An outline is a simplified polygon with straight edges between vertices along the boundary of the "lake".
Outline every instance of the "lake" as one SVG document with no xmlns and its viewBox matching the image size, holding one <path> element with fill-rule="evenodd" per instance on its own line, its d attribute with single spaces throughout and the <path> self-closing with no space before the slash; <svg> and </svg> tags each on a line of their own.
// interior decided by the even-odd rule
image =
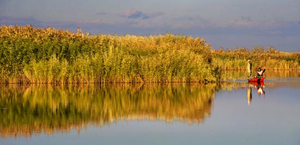
<svg viewBox="0 0 300 145">
<path fill-rule="evenodd" d="M 0 86 L 0 145 L 51 145 L 55 144 L 74 145 L 90 144 L 131 145 L 138 145 L 169 144 L 173 145 L 186 144 L 192 145 L 197 144 L 214 145 L 218 144 L 227 145 L 252 145 L 256 144 L 269 145 L 300 145 L 300 74 L 296 72 L 269 72 L 264 83 L 247 83 L 243 77 L 243 73 L 228 73 L 229 78 L 238 78 L 219 84 L 165 84 L 161 85 L 155 84 L 127 84 L 60 86 L 35 85 L 23 86 L 14 85 Z"/>
</svg>

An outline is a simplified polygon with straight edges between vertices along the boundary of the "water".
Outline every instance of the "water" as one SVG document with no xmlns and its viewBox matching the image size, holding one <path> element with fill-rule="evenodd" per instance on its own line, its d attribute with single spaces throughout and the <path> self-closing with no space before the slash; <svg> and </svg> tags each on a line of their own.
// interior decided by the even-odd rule
<svg viewBox="0 0 300 145">
<path fill-rule="evenodd" d="M 218 144 L 227 145 L 251 145 L 255 144 L 272 145 L 300 145 L 300 139 L 300 84 L 299 77 L 288 75 L 281 77 L 271 76 L 262 84 L 249 84 L 244 81 L 223 83 L 219 85 L 213 84 L 202 85 L 198 84 L 184 85 L 177 84 L 169 85 L 115 85 L 101 86 L 97 85 L 87 86 L 67 86 L 63 87 L 53 86 L 0 86 L 0 145 L 7 145 L 39 145 L 68 144 L 72 145 L 93 144 L 127 145 L 154 144 L 200 144 L 213 145 Z"/>
</svg>

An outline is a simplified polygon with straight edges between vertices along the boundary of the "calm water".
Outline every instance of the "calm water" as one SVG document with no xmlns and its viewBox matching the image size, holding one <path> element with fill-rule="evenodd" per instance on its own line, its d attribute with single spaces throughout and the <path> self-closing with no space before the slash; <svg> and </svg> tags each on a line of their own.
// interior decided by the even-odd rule
<svg viewBox="0 0 300 145">
<path fill-rule="evenodd" d="M 291 73 L 285 76 L 270 75 L 263 84 L 249 84 L 243 81 L 224 83 L 217 85 L 213 84 L 203 85 L 198 84 L 186 85 L 175 84 L 171 85 L 139 85 L 79 86 L 58 87 L 50 86 L 0 86 L 0 145 L 45 145 L 62 144 L 66 145 L 99 144 L 135 145 L 148 144 L 200 144 L 213 145 L 217 144 L 240 145 L 252 145 L 256 144 L 269 145 L 300 145 L 300 80 L 298 74 Z"/>
</svg>

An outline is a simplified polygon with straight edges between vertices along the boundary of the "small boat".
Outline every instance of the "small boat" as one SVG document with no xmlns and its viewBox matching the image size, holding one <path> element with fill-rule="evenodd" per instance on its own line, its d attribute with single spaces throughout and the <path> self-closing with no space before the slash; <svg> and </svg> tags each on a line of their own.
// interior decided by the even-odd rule
<svg viewBox="0 0 300 145">
<path fill-rule="evenodd" d="M 264 82 L 263 81 L 261 82 L 253 82 L 249 81 L 248 84 L 256 87 L 256 86 L 260 86 L 264 87 Z"/>
<path fill-rule="evenodd" d="M 254 77 L 252 78 L 248 78 L 248 82 L 263 82 L 265 77 Z"/>
</svg>

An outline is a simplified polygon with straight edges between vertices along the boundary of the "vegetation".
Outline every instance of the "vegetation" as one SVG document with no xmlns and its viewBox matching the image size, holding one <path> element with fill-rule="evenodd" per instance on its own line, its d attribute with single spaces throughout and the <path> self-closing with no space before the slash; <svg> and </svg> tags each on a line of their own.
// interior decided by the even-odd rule
<svg viewBox="0 0 300 145">
<path fill-rule="evenodd" d="M 137 85 L 121 84 L 110 86 L 111 85 L 98 86 L 82 85 L 78 86 L 70 85 L 63 87 L 48 85 L 31 86 L 21 85 L 13 85 L 0 87 L 0 117 L 0 134 L 0 138 L 15 137 L 29 137 L 35 134 L 45 133 L 46 134 L 53 134 L 58 132 L 67 133 L 71 130 L 75 129 L 79 132 L 86 127 L 90 125 L 101 126 L 110 124 L 113 122 L 123 120 L 137 120 L 141 119 L 154 120 L 162 120 L 167 122 L 180 121 L 191 123 L 202 123 L 206 117 L 211 115 L 214 99 L 214 95 L 218 88 L 217 84 L 199 85 L 201 84 L 187 85 L 178 84 L 166 85 Z"/>
<path fill-rule="evenodd" d="M 275 48 L 271 47 L 266 50 L 262 47 L 258 46 L 251 51 L 246 48 L 237 48 L 233 51 L 228 49 L 212 50 L 210 45 L 206 43 L 204 39 L 169 34 L 153 36 L 137 36 L 127 35 L 123 36 L 99 35 L 93 35 L 91 36 L 87 33 L 82 33 L 79 28 L 77 33 L 72 33 L 67 30 L 59 30 L 52 28 L 47 28 L 43 29 L 30 26 L 6 26 L 4 25 L 0 27 L 0 83 L 20 83 L 43 84 L 105 83 L 110 82 L 168 82 L 191 82 L 218 81 L 222 79 L 220 75 L 220 70 L 243 70 L 247 65 L 246 60 L 251 59 L 255 67 L 263 67 L 267 69 L 299 69 L 300 53 L 286 53 L 278 51 Z"/>
<path fill-rule="evenodd" d="M 213 66 L 219 67 L 220 69 L 225 70 L 245 70 L 247 65 L 247 60 L 250 59 L 253 65 L 253 69 L 255 70 L 259 67 L 261 67 L 265 69 L 274 70 L 300 70 L 300 52 L 291 53 L 278 51 L 273 47 L 269 46 L 267 50 L 266 50 L 261 46 L 254 46 L 252 50 L 243 47 L 239 48 L 235 48 L 234 50 L 230 49 L 224 50 L 224 48 L 220 48 L 219 50 L 212 50 Z"/>
<path fill-rule="evenodd" d="M 20 27 L 22 26 L 1 26 L 0 31 L 0 81 L 8 83 L 23 83 L 21 82 L 61 84 L 70 83 L 89 83 L 112 82 L 187 82 L 203 80 L 215 80 L 212 74 L 212 70 L 210 66 L 211 61 L 210 52 L 210 46 L 202 39 L 168 34 L 155 36 L 119 36 L 101 35 L 89 36 L 87 33 L 83 34 L 79 29 L 77 33 L 72 33 L 67 30 L 58 30 L 49 28 L 43 29 L 30 26 Z"/>
</svg>

